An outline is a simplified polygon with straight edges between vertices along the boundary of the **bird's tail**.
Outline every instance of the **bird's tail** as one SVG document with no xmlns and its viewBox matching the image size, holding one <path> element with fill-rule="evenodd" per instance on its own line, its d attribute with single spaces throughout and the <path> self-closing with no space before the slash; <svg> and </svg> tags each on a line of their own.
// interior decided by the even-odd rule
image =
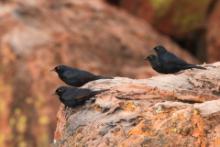
<svg viewBox="0 0 220 147">
<path fill-rule="evenodd" d="M 110 89 L 103 89 L 101 90 L 93 91 L 93 94 L 96 95 L 109 90 Z"/>
<path fill-rule="evenodd" d="M 189 68 L 195 68 L 199 69 L 206 70 L 206 68 L 198 65 L 190 64 L 186 67 Z"/>
<path fill-rule="evenodd" d="M 101 93 L 109 90 L 110 89 L 103 89 L 101 90 L 92 91 L 89 95 L 89 96 L 86 97 L 86 98 L 78 100 L 77 103 L 79 105 L 84 104 L 86 101 L 91 100 L 91 101 L 89 102 L 94 102 L 94 101 L 90 99 L 93 97 Z"/>
</svg>

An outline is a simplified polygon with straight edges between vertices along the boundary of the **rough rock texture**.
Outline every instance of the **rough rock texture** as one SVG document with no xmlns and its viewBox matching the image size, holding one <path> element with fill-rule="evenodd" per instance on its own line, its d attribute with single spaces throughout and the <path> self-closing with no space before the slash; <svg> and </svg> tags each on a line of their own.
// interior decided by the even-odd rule
<svg viewBox="0 0 220 147">
<path fill-rule="evenodd" d="M 219 37 L 220 39 L 220 27 L 219 29 L 220 23 L 220 1 L 216 1 L 214 8 L 211 14 L 210 15 L 207 25 L 207 34 L 206 38 L 207 50 L 208 58 L 207 56 L 208 61 L 215 61 L 220 59 L 220 42 Z"/>
<path fill-rule="evenodd" d="M 157 147 L 172 146 L 203 147 L 207 146 L 216 147 L 220 145 L 220 68 L 220 61 L 211 65 L 204 65 L 209 69 L 205 70 L 197 70 L 199 69 L 190 70 L 174 75 L 161 75 L 146 79 L 139 80 L 119 77 L 116 77 L 112 80 L 101 80 L 89 83 L 83 87 L 94 89 L 108 89 L 110 90 L 95 97 L 96 101 L 93 103 L 88 102 L 86 105 L 72 109 L 69 108 L 65 110 L 62 104 L 57 115 L 58 119 L 57 128 L 55 135 L 54 146 L 94 146 L 98 147 L 111 146 L 120 146 L 133 147 L 142 146 Z"/>
<path fill-rule="evenodd" d="M 150 49 L 158 43 L 163 44 L 190 62 L 195 61 L 187 52 L 181 51 L 179 47 L 168 39 L 154 31 L 148 24 L 125 13 L 111 7 L 98 0 L 89 1 L 87 0 L 38 1 L 34 0 L 17 0 L 13 1 L 8 1 L 4 4 L 0 5 L 0 73 L 0 114 L 1 118 L 0 125 L 0 146 L 6 146 L 10 145 L 15 146 L 47 146 L 52 141 L 55 124 L 55 115 L 58 105 L 58 100 L 53 97 L 52 94 L 58 83 L 61 83 L 57 76 L 49 71 L 54 66 L 61 63 L 82 68 L 97 73 L 133 77 L 148 77 L 155 74 L 143 60 L 143 57 L 149 53 Z"/>
<path fill-rule="evenodd" d="M 142 18 L 143 18 L 154 25 L 153 26 L 157 28 L 160 31 L 164 33 L 178 38 L 182 38 L 188 34 L 192 33 L 191 32 L 201 28 L 204 24 L 208 9 L 210 4 L 213 0 L 200 0 L 199 2 L 190 0 L 164 0 L 166 1 L 160 0 L 120 0 L 120 6 L 124 8 L 133 14 Z"/>
</svg>

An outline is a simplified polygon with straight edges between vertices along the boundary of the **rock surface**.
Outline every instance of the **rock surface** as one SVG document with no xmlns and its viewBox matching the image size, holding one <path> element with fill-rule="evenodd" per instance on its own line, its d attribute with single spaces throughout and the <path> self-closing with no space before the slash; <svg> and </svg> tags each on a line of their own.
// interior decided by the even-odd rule
<svg viewBox="0 0 220 147">
<path fill-rule="evenodd" d="M 55 135 L 54 146 L 94 146 L 98 147 L 111 146 L 126 146 L 130 147 L 143 146 L 155 146 L 159 147 L 168 146 L 187 146 L 192 147 L 199 146 L 203 147 L 207 146 L 216 147 L 220 145 L 220 71 L 220 62 L 209 65 L 204 65 L 208 70 L 197 70 L 199 69 L 188 70 L 177 74 L 161 75 L 146 79 L 133 79 L 117 77 L 111 80 L 100 80 L 89 83 L 83 87 L 94 89 L 108 89 L 110 90 L 94 97 L 96 99 L 94 103 L 89 102 L 85 105 L 74 108 L 69 108 L 65 110 L 62 104 L 57 115 L 58 119 L 57 128 Z"/>
<path fill-rule="evenodd" d="M 52 94 L 57 85 L 61 83 L 57 76 L 49 71 L 53 67 L 58 64 L 66 64 L 88 70 L 97 73 L 101 73 L 107 75 L 115 75 L 142 78 L 151 76 L 155 74 L 143 60 L 143 57 L 149 54 L 152 47 L 159 43 L 164 45 L 190 62 L 195 62 L 195 59 L 185 52 L 166 37 L 159 34 L 143 21 L 135 18 L 133 16 L 109 6 L 101 1 L 97 0 L 90 1 L 86 0 L 65 0 L 59 1 L 29 0 L 16 0 L 14 1 L 5 1 L 5 3 L 0 5 L 0 69 L 0 113 L 1 119 L 0 124 L 0 146 L 47 146 L 52 140 L 55 127 L 55 114 L 58 107 L 58 100 L 53 97 Z"/>
</svg>

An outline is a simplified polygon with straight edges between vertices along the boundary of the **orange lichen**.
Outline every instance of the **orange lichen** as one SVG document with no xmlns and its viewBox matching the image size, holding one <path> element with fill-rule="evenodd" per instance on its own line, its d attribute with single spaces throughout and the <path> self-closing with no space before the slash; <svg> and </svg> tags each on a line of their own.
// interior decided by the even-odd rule
<svg viewBox="0 0 220 147">
<path fill-rule="evenodd" d="M 194 127 L 192 134 L 192 136 L 193 136 L 197 138 L 197 140 L 196 144 L 202 146 L 200 147 L 205 147 L 207 143 L 207 139 L 206 139 L 204 127 L 205 127 L 204 121 L 200 114 L 199 114 L 198 110 L 194 109 L 193 113 L 192 114 L 192 119 L 191 117 L 192 124 Z"/>
<path fill-rule="evenodd" d="M 135 107 L 134 102 L 130 101 L 126 101 L 128 102 L 123 102 L 119 103 L 120 107 L 125 111 L 134 111 L 136 109 L 136 105 Z"/>
<path fill-rule="evenodd" d="M 59 109 L 61 110 L 59 112 L 58 110 L 57 117 L 58 124 L 54 134 L 54 139 L 58 140 L 62 137 L 64 129 L 64 127 L 66 123 L 66 119 L 64 113 L 63 115 L 64 110 L 63 112 L 63 107 Z"/>
<path fill-rule="evenodd" d="M 130 130 L 129 130 L 128 134 L 129 136 L 132 135 L 139 135 L 148 136 L 152 136 L 154 133 L 147 124 L 146 125 L 144 120 L 142 121 L 136 126 Z"/>
</svg>

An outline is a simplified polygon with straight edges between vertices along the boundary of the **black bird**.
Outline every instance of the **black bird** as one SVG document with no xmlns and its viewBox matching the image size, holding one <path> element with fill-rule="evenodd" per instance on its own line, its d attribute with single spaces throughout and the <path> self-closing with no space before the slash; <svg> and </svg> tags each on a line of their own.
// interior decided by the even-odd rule
<svg viewBox="0 0 220 147">
<path fill-rule="evenodd" d="M 155 55 L 150 55 L 146 57 L 145 60 L 147 60 L 151 63 L 150 64 L 154 70 L 160 73 L 165 73 L 166 68 L 165 70 L 161 64 L 160 64 L 157 56 Z"/>
<path fill-rule="evenodd" d="M 70 87 L 66 86 L 62 86 L 58 88 L 57 88 L 55 92 L 56 96 L 57 94 L 60 100 L 65 106 L 66 107 L 73 107 L 71 108 L 78 106 L 78 105 L 82 105 L 88 100 L 92 97 L 105 91 L 107 91 L 107 89 L 103 90 L 93 91 L 89 89 L 84 88 Z"/>
<path fill-rule="evenodd" d="M 97 80 L 100 79 L 112 79 L 112 77 L 106 77 L 98 75 L 93 74 L 89 72 L 75 68 L 70 67 L 65 65 L 57 65 L 53 70 L 58 74 L 59 78 L 67 84 L 72 86 L 79 87 L 91 81 Z"/>
<path fill-rule="evenodd" d="M 189 69 L 195 68 L 200 69 L 206 69 L 206 68 L 196 65 L 187 63 L 187 62 L 181 59 L 172 53 L 166 50 L 163 46 L 159 45 L 160 46 L 156 46 L 154 49 L 157 54 L 157 57 L 152 56 L 148 58 L 146 58 L 150 61 L 151 65 L 154 64 L 152 67 L 154 66 L 154 68 L 157 72 L 161 73 L 165 73 L 166 74 L 180 72 L 178 71 Z"/>
</svg>

